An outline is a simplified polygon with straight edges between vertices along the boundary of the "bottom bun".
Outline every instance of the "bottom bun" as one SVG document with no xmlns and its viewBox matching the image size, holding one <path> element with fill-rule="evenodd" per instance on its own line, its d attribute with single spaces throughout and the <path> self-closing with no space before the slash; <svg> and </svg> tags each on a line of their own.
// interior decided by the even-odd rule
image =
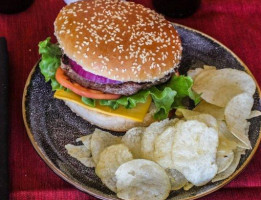
<svg viewBox="0 0 261 200">
<path fill-rule="evenodd" d="M 92 124 L 104 129 L 108 129 L 109 130 L 123 132 L 137 126 L 142 127 L 150 125 L 151 123 L 155 121 L 154 117 L 153 116 L 156 110 L 154 103 L 151 103 L 151 105 L 148 112 L 145 117 L 143 122 L 139 122 L 129 119 L 118 116 L 112 116 L 108 115 L 98 112 L 86 109 L 79 105 L 73 102 L 64 100 L 65 104 L 75 113 Z"/>
</svg>

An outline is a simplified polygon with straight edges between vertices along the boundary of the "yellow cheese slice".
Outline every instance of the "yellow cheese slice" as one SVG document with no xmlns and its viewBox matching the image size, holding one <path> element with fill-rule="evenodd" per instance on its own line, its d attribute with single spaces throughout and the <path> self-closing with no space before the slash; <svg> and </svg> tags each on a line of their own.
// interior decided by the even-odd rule
<svg viewBox="0 0 261 200">
<path fill-rule="evenodd" d="M 103 106 L 96 102 L 96 106 L 95 107 L 91 107 L 83 103 L 80 96 L 72 92 L 67 92 L 63 90 L 57 90 L 54 95 L 55 98 L 65 100 L 71 101 L 80 105 L 87 109 L 91 110 L 105 114 L 114 116 L 118 116 L 134 120 L 135 121 L 142 122 L 144 118 L 147 113 L 151 103 L 151 99 L 150 94 L 148 97 L 146 102 L 144 103 L 139 103 L 135 108 L 129 109 L 124 108 L 126 107 L 120 106 L 118 109 L 114 110 L 107 106 Z"/>
</svg>

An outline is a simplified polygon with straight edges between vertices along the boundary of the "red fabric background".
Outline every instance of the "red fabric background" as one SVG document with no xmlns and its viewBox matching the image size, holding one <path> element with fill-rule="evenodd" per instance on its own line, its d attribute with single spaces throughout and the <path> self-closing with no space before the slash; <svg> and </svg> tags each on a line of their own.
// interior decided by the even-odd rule
<svg viewBox="0 0 261 200">
<path fill-rule="evenodd" d="M 34 4 L 27 10 L 22 13 L 14 15 L 4 15 L 0 14 L 0 36 L 4 36 L 7 38 L 10 60 L 10 153 L 10 199 L 17 199 L 21 200 L 38 199 L 36 200 L 46 199 L 50 200 L 57 199 L 86 199 L 90 200 L 95 198 L 78 190 L 58 177 L 41 159 L 34 150 L 27 136 L 22 118 L 21 109 L 22 95 L 25 82 L 28 75 L 33 66 L 39 58 L 37 43 L 49 36 L 53 36 L 53 22 L 58 12 L 65 3 L 61 0 L 35 0 Z M 206 33 L 215 38 L 227 46 L 241 58 L 251 70 L 261 86 L 261 20 L 261 0 L 202 0 L 202 5 L 196 14 L 188 18 L 171 20 L 173 21 L 191 27 Z M 226 199 L 261 199 L 261 151 L 260 147 L 246 170 L 239 175 L 236 179 L 222 189 L 201 199 L 209 200 Z M 135 0 L 137 2 L 152 8 L 151 0 Z"/>
</svg>

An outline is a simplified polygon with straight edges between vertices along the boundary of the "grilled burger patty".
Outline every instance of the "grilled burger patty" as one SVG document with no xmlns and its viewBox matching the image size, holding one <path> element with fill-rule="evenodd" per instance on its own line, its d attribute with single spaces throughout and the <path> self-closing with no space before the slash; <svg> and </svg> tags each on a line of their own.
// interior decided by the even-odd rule
<svg viewBox="0 0 261 200">
<path fill-rule="evenodd" d="M 63 55 L 62 58 L 61 67 L 65 72 L 68 77 L 73 81 L 76 82 L 82 86 L 93 89 L 101 91 L 105 93 L 118 94 L 122 95 L 129 96 L 138 92 L 139 90 L 146 89 L 158 84 L 163 83 L 169 80 L 172 75 L 172 73 L 169 74 L 158 80 L 154 82 L 145 82 L 141 83 L 133 82 L 125 82 L 118 84 L 106 84 L 96 83 L 83 78 L 79 75 L 73 70 L 72 70 L 70 65 L 69 62 L 69 58 L 65 55 Z"/>
</svg>

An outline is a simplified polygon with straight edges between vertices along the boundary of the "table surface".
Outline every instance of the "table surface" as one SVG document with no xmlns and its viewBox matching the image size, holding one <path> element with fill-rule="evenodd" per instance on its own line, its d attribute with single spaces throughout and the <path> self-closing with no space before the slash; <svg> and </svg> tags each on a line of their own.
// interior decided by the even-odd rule
<svg viewBox="0 0 261 200">
<path fill-rule="evenodd" d="M 78 190 L 57 176 L 41 159 L 33 148 L 26 133 L 22 118 L 22 95 L 25 82 L 30 71 L 39 58 L 38 51 L 38 42 L 51 35 L 54 40 L 53 30 L 53 22 L 60 9 L 66 4 L 61 0 L 35 0 L 32 6 L 24 12 L 13 15 L 8 15 L 0 14 L 0 35 L 7 38 L 10 61 L 10 94 L 9 92 L 10 106 L 9 110 L 10 138 L 9 160 L 10 170 L 10 199 L 17 199 L 21 200 L 28 199 L 46 199 L 50 200 L 55 199 L 86 199 L 91 200 L 95 198 Z M 174 22 L 188 26 L 201 31 L 215 38 L 224 44 L 237 54 L 246 64 L 252 72 L 260 85 L 261 83 L 261 21 L 261 0 L 202 0 L 201 8 L 193 16 L 183 19 L 168 19 Z M 202 198 L 206 200 L 209 199 L 261 199 L 261 150 L 259 147 L 253 159 L 243 172 L 235 179 L 230 183 L 220 190 Z M 147 7 L 153 8 L 151 0 L 136 0 L 135 2 L 140 3 Z"/>
</svg>

